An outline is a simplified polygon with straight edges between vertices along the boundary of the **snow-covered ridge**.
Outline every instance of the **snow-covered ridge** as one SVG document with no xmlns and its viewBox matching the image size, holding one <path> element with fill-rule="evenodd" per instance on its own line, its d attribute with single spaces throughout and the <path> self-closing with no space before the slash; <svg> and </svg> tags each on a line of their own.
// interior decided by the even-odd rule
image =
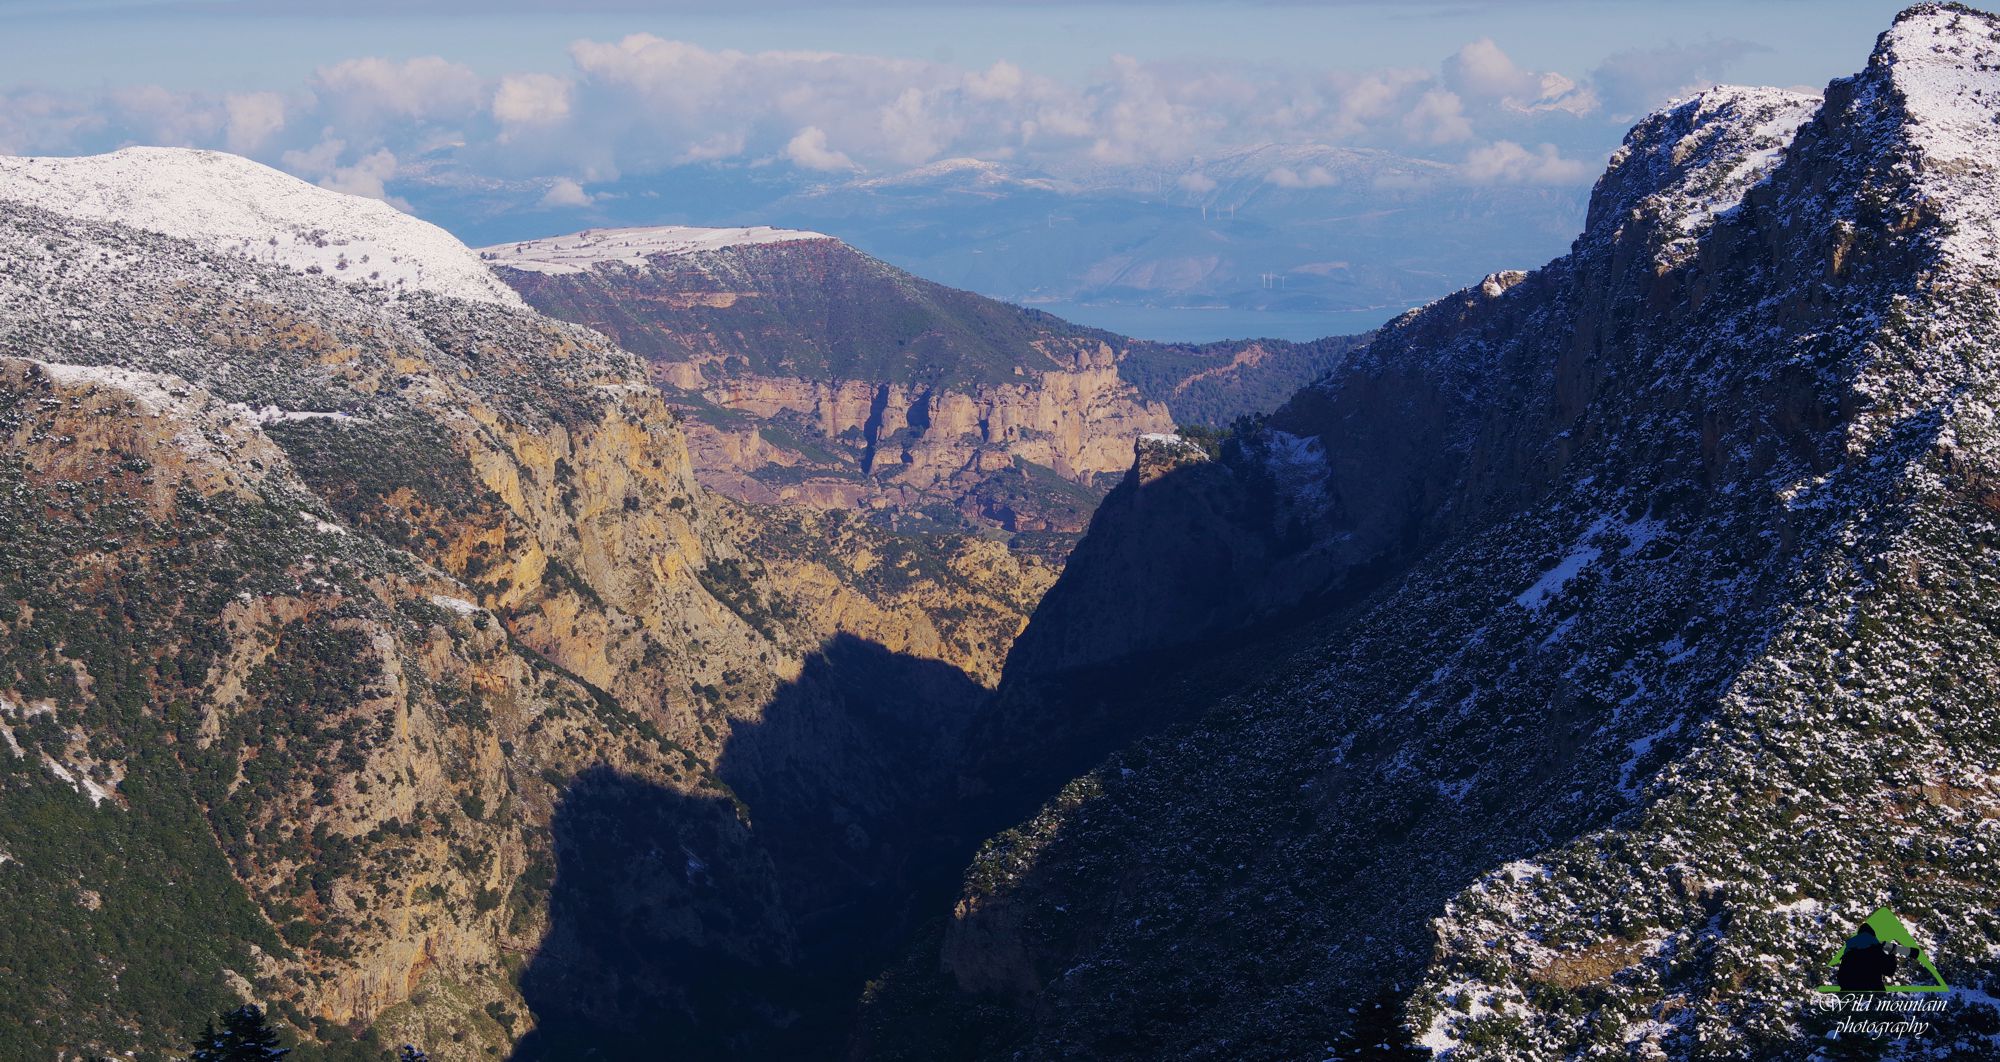
<svg viewBox="0 0 2000 1062">
<path fill-rule="evenodd" d="M 1918 182 L 1946 222 L 1945 256 L 1959 264 L 1988 272 L 2000 270 L 2000 210 L 1994 206 L 2000 194 L 2000 95 L 2000 18 L 1952 5 L 1925 5 L 1907 10 L 1881 40 L 1870 67 L 1885 68 L 1907 115 L 1902 134 L 1927 163 L 1918 169 Z"/>
<path fill-rule="evenodd" d="M 576 233 L 480 248 L 478 255 L 492 265 L 548 274 L 575 274 L 607 262 L 638 268 L 657 256 L 676 256 L 740 246 L 832 238 L 818 232 L 761 227 L 711 228 L 680 226 L 587 229 Z"/>
<path fill-rule="evenodd" d="M 380 201 L 321 188 L 251 160 L 221 152 L 175 148 L 133 147 L 102 155 L 77 157 L 0 157 L 0 200 L 16 200 L 69 216 L 119 223 L 190 240 L 218 251 L 391 294 L 417 290 L 507 306 L 522 306 L 518 295 L 497 280 L 472 251 L 449 233 Z"/>
<path fill-rule="evenodd" d="M 1658 255 L 1664 264 L 1693 250 L 1695 239 L 1718 218 L 1737 208 L 1749 190 L 1776 171 L 1799 130 L 1823 106 L 1820 96 L 1788 90 L 1737 86 L 1716 86 L 1688 98 L 1675 101 L 1639 122 L 1613 157 L 1591 205 L 1594 233 L 1625 224 L 1632 209 L 1643 207 L 1665 237 Z"/>
</svg>

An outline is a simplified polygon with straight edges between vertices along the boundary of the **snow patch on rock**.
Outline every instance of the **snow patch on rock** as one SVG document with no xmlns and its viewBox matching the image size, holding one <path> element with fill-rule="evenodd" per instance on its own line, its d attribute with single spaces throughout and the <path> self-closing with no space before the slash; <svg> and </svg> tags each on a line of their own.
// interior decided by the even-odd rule
<svg viewBox="0 0 2000 1062">
<path fill-rule="evenodd" d="M 428 598 L 433 604 L 462 615 L 470 616 L 483 611 L 479 606 L 472 602 L 464 599 L 446 595 L 434 594 Z"/>
<path fill-rule="evenodd" d="M 1571 581 L 1603 556 L 1607 548 L 1615 548 L 1620 557 L 1631 557 L 1652 543 L 1664 530 L 1664 523 L 1650 518 L 1628 521 L 1606 516 L 1598 519 L 1579 537 L 1566 555 L 1515 598 L 1515 604 L 1532 612 L 1539 611 L 1549 599 L 1561 593 Z"/>
<path fill-rule="evenodd" d="M 1264 466 L 1275 482 L 1279 495 L 1290 512 L 1316 517 L 1326 509 L 1328 466 L 1324 445 L 1318 437 L 1293 435 L 1273 428 L 1262 436 L 1262 441 L 1266 444 Z"/>
<path fill-rule="evenodd" d="M 361 419 L 345 412 L 333 411 L 293 411 L 283 410 L 274 405 L 266 405 L 255 409 L 244 403 L 231 403 L 230 408 L 237 410 L 259 425 L 312 420 L 353 421 Z"/>
</svg>

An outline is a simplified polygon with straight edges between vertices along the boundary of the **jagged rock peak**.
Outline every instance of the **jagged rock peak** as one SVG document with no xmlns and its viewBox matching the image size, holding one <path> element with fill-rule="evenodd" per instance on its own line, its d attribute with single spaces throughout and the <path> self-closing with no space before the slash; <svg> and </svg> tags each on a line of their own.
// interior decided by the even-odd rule
<svg viewBox="0 0 2000 1062">
<path fill-rule="evenodd" d="M 388 296 L 416 290 L 511 307 L 523 305 L 516 294 L 491 274 L 475 253 L 442 229 L 377 200 L 317 186 L 249 159 L 219 151 L 141 146 L 89 157 L 0 157 L 0 200 L 16 200 L 75 217 L 109 221 L 194 241 L 207 249 L 325 277 Z"/>
<path fill-rule="evenodd" d="M 1879 101 L 1884 91 L 1896 105 L 1892 136 L 1907 154 L 1921 201 L 1944 222 L 1940 249 L 1946 261 L 1988 275 L 2000 269 L 1995 253 L 2000 246 L 2000 211 L 1994 210 L 1995 169 L 2000 153 L 2000 17 L 1957 4 L 1921 4 L 1901 12 L 1892 28 L 1881 36 L 1867 70 L 1857 77 L 1856 111 Z"/>
<path fill-rule="evenodd" d="M 1693 238 L 1717 218 L 1741 202 L 1746 192 L 1776 169 L 1799 128 L 1813 117 L 1821 105 L 1820 96 L 1782 89 L 1718 86 L 1670 105 L 1644 118 L 1630 131 L 1594 190 L 1583 240 L 1615 239 L 1630 222 L 1642 222 L 1660 234 L 1659 258 L 1664 262 L 1690 249 Z"/>
<path fill-rule="evenodd" d="M 1482 294 L 1489 298 L 1496 298 L 1518 284 L 1527 277 L 1527 272 L 1520 270 L 1501 270 L 1487 275 L 1480 283 L 1479 288 Z"/>
</svg>

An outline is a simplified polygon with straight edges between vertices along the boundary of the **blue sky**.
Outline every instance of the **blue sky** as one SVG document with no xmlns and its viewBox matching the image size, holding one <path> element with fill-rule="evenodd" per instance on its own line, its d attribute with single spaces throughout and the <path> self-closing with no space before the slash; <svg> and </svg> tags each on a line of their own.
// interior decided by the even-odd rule
<svg viewBox="0 0 2000 1062">
<path fill-rule="evenodd" d="M 647 32 L 721 48 L 811 48 L 985 64 L 1002 58 L 1041 72 L 1075 77 L 1117 52 L 1145 59 L 1189 57 L 1322 66 L 1431 63 L 1468 40 L 1489 36 L 1522 63 L 1557 70 L 1587 68 L 1620 51 L 1671 43 L 1693 45 L 1729 40 L 1753 43 L 1736 76 L 1761 83 L 1818 84 L 1855 66 L 1901 4 L 1850 0 L 1684 0 L 1674 3 L 1468 0 L 1452 3 L 866 3 L 828 2 L 638 3 L 189 3 L 178 0 L 0 0 L 0 67 L 7 81 L 73 89 L 138 79 L 180 88 L 249 89 L 295 80 L 314 66 L 360 55 L 446 55 L 486 72 L 559 66 L 571 39 Z"/>
</svg>

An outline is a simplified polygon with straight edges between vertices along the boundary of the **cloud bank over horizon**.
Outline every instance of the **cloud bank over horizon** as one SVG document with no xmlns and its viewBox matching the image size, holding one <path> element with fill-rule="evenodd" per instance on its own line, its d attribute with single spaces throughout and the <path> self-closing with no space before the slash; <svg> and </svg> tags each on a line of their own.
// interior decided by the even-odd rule
<svg viewBox="0 0 2000 1062">
<path fill-rule="evenodd" d="M 1628 50 L 1582 71 L 1536 70 L 1518 62 L 1489 37 L 1470 39 L 1431 66 L 1311 69 L 1203 59 L 1142 60 L 1114 53 L 1086 77 L 1055 78 L 1004 58 L 979 66 L 851 52 L 714 48 L 649 33 L 572 40 L 566 67 L 485 73 L 450 55 L 354 57 L 317 66 L 294 82 L 230 92 L 176 90 L 151 83 L 83 91 L 0 85 L 0 154 L 85 154 L 137 143 L 216 148 L 248 155 L 330 188 L 393 200 L 393 182 L 441 159 L 479 178 L 540 186 L 542 208 L 588 206 L 593 185 L 690 165 L 787 166 L 829 179 L 892 174 L 949 159 L 971 158 L 1059 178 L 1097 177 L 1126 170 L 1176 173 L 1178 188 L 1197 195 L 1215 183 L 1202 164 L 1270 143 L 1373 149 L 1440 164 L 1439 172 L 1471 185 L 1576 185 L 1588 182 L 1635 115 L 1718 80 L 1755 45 L 1729 40 Z M 1318 188 L 1336 179 L 1325 168 L 1273 166 L 1264 179 L 1283 189 Z"/>
</svg>

